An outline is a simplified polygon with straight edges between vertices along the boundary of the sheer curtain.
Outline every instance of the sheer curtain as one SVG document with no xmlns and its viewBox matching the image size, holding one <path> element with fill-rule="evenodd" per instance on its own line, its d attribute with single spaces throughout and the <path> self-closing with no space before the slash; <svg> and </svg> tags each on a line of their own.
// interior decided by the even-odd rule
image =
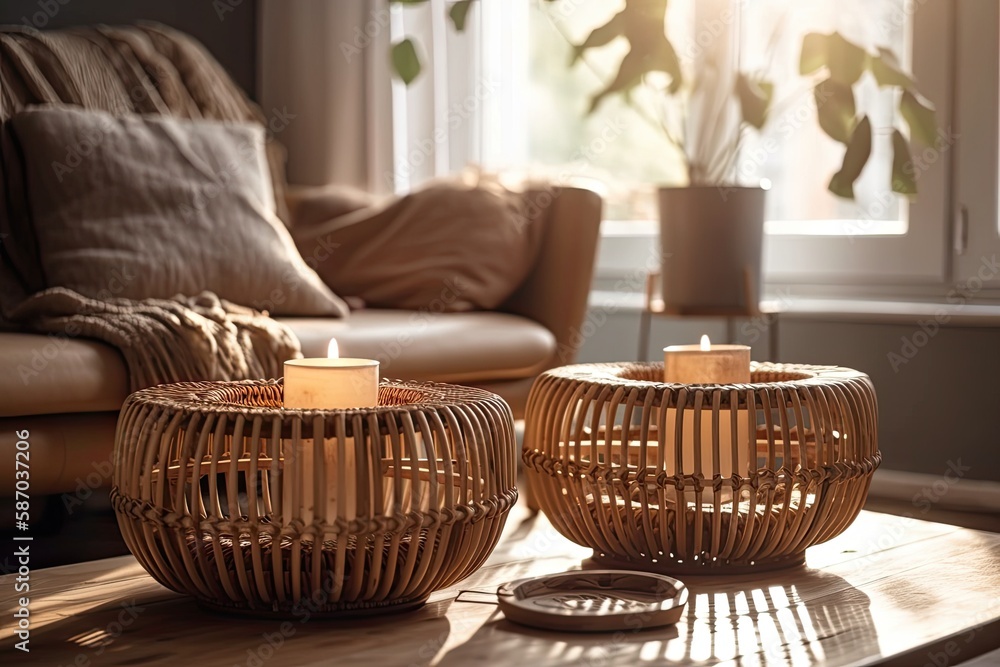
<svg viewBox="0 0 1000 667">
<path fill-rule="evenodd" d="M 289 151 L 289 182 L 308 185 L 349 184 L 379 193 L 407 191 L 435 177 L 454 174 L 471 163 L 480 163 L 490 142 L 503 141 L 503 131 L 492 131 L 490 138 L 484 136 L 485 118 L 496 129 L 514 116 L 500 74 L 510 65 L 494 56 L 484 63 L 483 39 L 497 40 L 498 28 L 512 19 L 500 10 L 504 3 L 479 0 L 473 4 L 462 31 L 458 31 L 449 16 L 453 0 L 429 0 L 418 5 L 378 0 L 260 0 L 259 67 L 261 102 L 266 114 L 283 111 L 292 118 L 277 136 Z M 421 74 L 407 86 L 392 73 L 390 57 L 392 45 L 404 39 L 412 39 L 421 61 Z M 490 51 L 510 60 L 520 58 L 509 43 Z M 484 15 L 494 27 L 484 34 Z"/>
<path fill-rule="evenodd" d="M 479 0 L 473 3 L 461 31 L 454 25 L 449 13 L 454 4 L 453 0 L 430 0 L 418 5 L 392 4 L 392 43 L 408 38 L 414 43 L 422 64 L 421 74 L 407 86 L 394 77 L 392 85 L 394 166 L 392 172 L 381 174 L 383 184 L 403 193 L 433 178 L 453 174 L 472 164 L 481 164 L 490 137 L 486 135 L 487 127 L 495 136 L 498 123 L 490 122 L 503 98 L 504 87 L 499 76 L 490 76 L 489 67 L 498 67 L 489 57 L 490 50 L 483 48 L 491 33 L 483 29 L 496 17 L 501 3 Z"/>
<path fill-rule="evenodd" d="M 344 184 L 379 192 L 383 191 L 381 173 L 392 168 L 393 151 L 392 92 L 389 76 L 390 13 L 388 0 L 259 0 L 258 74 L 261 105 L 269 121 L 276 119 L 271 129 L 288 150 L 288 182 L 300 185 Z"/>
</svg>

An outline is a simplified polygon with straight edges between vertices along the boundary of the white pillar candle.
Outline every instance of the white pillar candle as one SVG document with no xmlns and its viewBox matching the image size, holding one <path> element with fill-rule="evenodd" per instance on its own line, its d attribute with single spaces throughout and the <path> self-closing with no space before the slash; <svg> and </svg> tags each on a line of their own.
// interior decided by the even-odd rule
<svg viewBox="0 0 1000 667">
<path fill-rule="evenodd" d="M 708 336 L 704 334 L 699 345 L 677 345 L 664 348 L 664 381 L 668 383 L 699 384 L 729 384 L 750 382 L 750 347 L 741 345 L 712 345 Z"/>
<path fill-rule="evenodd" d="M 332 357 L 288 360 L 284 364 L 284 407 L 302 409 L 349 409 L 377 406 L 378 400 L 379 361 L 375 360 L 337 357 L 336 340 L 332 340 L 328 350 Z M 329 523 L 337 517 L 350 521 L 357 517 L 357 465 L 354 438 L 345 438 L 341 449 L 339 439 L 324 439 L 322 452 L 327 471 L 326 480 L 326 519 Z M 315 515 L 317 489 L 313 477 L 316 453 L 313 439 L 302 439 L 302 451 L 292 453 L 293 460 L 288 463 L 300 473 L 285 486 L 283 495 L 286 509 L 283 513 L 287 522 L 298 514 L 306 525 L 311 523 Z M 295 487 L 301 489 L 302 506 L 300 513 L 293 502 Z M 301 457 L 301 465 L 294 465 L 294 457 Z"/>
<path fill-rule="evenodd" d="M 664 348 L 664 382 L 669 383 L 692 384 L 734 384 L 750 382 L 750 347 L 740 345 L 711 345 L 707 336 L 703 336 L 700 345 L 679 345 Z M 668 451 L 663 452 L 668 472 L 690 474 L 695 474 L 696 444 L 700 445 L 701 472 L 708 481 L 716 471 L 713 462 L 712 418 L 711 401 L 706 401 L 701 412 L 700 433 L 695 434 L 693 408 L 684 412 L 681 446 L 683 471 L 672 470 L 676 456 L 673 448 L 668 443 Z M 734 470 L 732 456 L 732 436 L 731 411 L 721 407 L 719 415 L 719 471 L 723 477 L 730 477 L 736 470 L 742 477 L 747 475 L 750 430 L 748 416 L 744 410 L 737 413 L 737 462 Z M 665 442 L 672 443 L 678 414 L 676 409 L 667 409 Z"/>
<path fill-rule="evenodd" d="M 370 407 L 378 405 L 378 386 L 379 364 L 377 360 L 346 358 L 312 358 L 291 360 L 284 362 L 284 407 L 303 409 L 344 409 Z"/>
</svg>

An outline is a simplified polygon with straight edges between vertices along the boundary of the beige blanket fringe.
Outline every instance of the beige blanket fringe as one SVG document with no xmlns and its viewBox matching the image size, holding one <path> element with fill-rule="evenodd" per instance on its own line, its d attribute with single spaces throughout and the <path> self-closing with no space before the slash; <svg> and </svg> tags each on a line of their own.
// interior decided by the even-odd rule
<svg viewBox="0 0 1000 667">
<path fill-rule="evenodd" d="M 90 299 L 68 289 L 56 287 L 32 295 L 15 309 L 11 319 L 36 332 L 96 338 L 120 349 L 129 370 L 131 391 L 170 382 L 276 378 L 282 376 L 283 361 L 302 356 L 298 339 L 286 326 L 252 309 L 221 300 L 214 293 L 204 292 L 195 297 L 176 296 L 171 299 L 145 299 L 137 301 L 120 298 L 101 300 Z"/>
</svg>

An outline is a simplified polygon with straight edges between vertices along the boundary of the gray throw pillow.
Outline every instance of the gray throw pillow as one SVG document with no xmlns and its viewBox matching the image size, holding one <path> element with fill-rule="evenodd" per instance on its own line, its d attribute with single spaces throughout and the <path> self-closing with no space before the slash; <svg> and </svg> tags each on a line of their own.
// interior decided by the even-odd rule
<svg viewBox="0 0 1000 667">
<path fill-rule="evenodd" d="M 23 156 L 29 214 L 34 229 L 46 285 L 66 287 L 89 297 L 168 298 L 177 294 L 196 295 L 206 289 L 229 301 L 282 315 L 347 316 L 348 308 L 303 261 L 283 223 L 275 216 L 275 204 L 265 152 L 265 133 L 260 125 L 185 120 L 162 116 L 118 116 L 72 107 L 34 107 L 15 115 L 10 122 Z"/>
</svg>

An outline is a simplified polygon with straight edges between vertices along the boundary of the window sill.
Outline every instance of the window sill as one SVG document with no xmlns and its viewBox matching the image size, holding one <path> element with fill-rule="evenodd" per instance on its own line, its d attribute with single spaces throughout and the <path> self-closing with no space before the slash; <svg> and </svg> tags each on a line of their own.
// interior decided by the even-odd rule
<svg viewBox="0 0 1000 667">
<path fill-rule="evenodd" d="M 842 269 L 840 275 L 829 275 L 822 271 L 785 274 L 770 259 L 792 236 L 771 235 L 764 238 L 764 295 L 788 303 L 787 312 L 799 315 L 837 315 L 857 317 L 873 316 L 885 320 L 912 321 L 916 318 L 941 316 L 975 325 L 985 319 L 992 326 L 1000 312 L 1000 280 L 947 280 L 942 275 L 933 280 L 914 277 L 922 274 L 918 267 L 912 275 L 892 277 L 888 275 L 874 276 L 861 267 L 851 271 Z M 622 291 L 621 285 L 629 285 L 635 291 L 642 291 L 647 271 L 658 268 L 660 262 L 659 221 L 605 221 L 601 225 L 601 240 L 594 273 L 594 290 Z M 919 267 L 921 263 L 915 259 L 907 265 Z M 885 237 L 870 237 L 874 242 Z"/>
<path fill-rule="evenodd" d="M 1000 326 L 1000 305 L 995 304 L 951 303 L 940 301 L 921 301 L 854 299 L 823 299 L 795 298 L 762 302 L 762 309 L 778 312 L 782 317 L 800 319 L 832 319 L 862 322 L 895 323 L 909 324 L 919 322 L 935 321 L 939 324 L 953 326 L 991 327 Z"/>
<path fill-rule="evenodd" d="M 857 299 L 781 298 L 777 299 L 766 299 L 761 302 L 761 310 L 768 316 L 776 315 L 784 319 L 832 320 L 858 322 L 911 324 L 932 321 L 949 326 L 988 327 L 1000 327 L 1000 305 L 917 301 Z M 645 308 L 645 296 L 639 292 L 627 292 L 595 288 L 590 294 L 589 307 L 614 312 L 639 313 Z"/>
</svg>

